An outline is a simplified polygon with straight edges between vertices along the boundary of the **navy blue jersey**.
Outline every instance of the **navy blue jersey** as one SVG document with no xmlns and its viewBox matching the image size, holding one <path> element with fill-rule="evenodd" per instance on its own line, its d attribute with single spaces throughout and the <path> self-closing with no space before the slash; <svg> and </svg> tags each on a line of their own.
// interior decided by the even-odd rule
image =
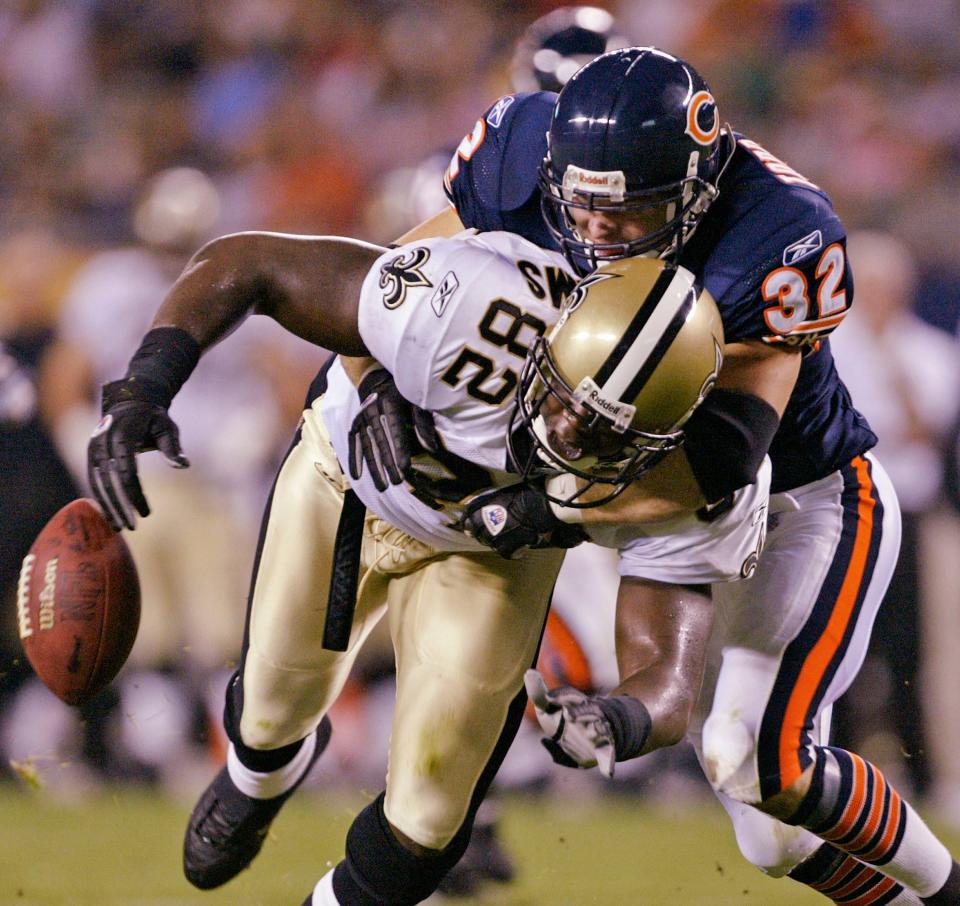
<svg viewBox="0 0 960 906">
<path fill-rule="evenodd" d="M 804 355 L 796 384 L 770 448 L 773 470 L 772 491 L 783 491 L 823 477 L 877 443 L 864 417 L 855 408 L 835 369 L 827 336 L 843 319 L 853 300 L 853 283 L 846 257 L 844 228 L 823 191 L 749 139 L 737 135 L 737 144 L 719 180 L 720 193 L 681 253 L 680 264 L 690 269 L 712 294 L 722 315 L 727 343 L 755 339 L 768 343 L 803 347 Z M 480 120 L 455 154 L 445 181 L 447 193 L 465 226 L 485 230 L 511 230 L 546 248 L 556 248 L 541 217 L 536 173 L 546 152 L 546 137 L 555 94 L 536 93 L 503 97 Z"/>
</svg>

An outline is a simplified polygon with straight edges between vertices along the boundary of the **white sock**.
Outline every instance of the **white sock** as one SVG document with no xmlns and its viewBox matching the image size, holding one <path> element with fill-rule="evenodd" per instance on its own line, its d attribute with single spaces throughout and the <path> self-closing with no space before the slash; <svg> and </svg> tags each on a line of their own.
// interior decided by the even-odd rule
<svg viewBox="0 0 960 906">
<path fill-rule="evenodd" d="M 274 771 L 262 773 L 251 770 L 241 763 L 232 742 L 228 748 L 227 765 L 229 775 L 235 786 L 246 795 L 258 799 L 271 799 L 291 789 L 302 776 L 315 750 L 316 744 L 316 732 L 305 738 L 298 752 L 288 764 Z"/>
<path fill-rule="evenodd" d="M 313 906 L 340 906 L 333 889 L 333 879 L 334 869 L 331 869 L 316 885 L 314 889 L 311 902 Z"/>
<path fill-rule="evenodd" d="M 888 906 L 923 906 L 921 899 L 918 895 L 905 888 L 892 900 L 889 902 Z"/>
<path fill-rule="evenodd" d="M 879 869 L 915 891 L 922 897 L 928 897 L 940 890 L 946 882 L 952 868 L 953 858 L 944 845 L 933 833 L 909 804 L 902 802 L 907 814 L 906 831 L 893 859 Z"/>
</svg>

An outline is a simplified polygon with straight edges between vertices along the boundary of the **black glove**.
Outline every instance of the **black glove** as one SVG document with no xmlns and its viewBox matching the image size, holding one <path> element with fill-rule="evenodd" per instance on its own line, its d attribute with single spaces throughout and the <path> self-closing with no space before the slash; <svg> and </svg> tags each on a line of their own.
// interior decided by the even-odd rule
<svg viewBox="0 0 960 906">
<path fill-rule="evenodd" d="M 435 453 L 439 446 L 431 414 L 407 401 L 399 392 L 390 373 L 384 369 L 377 369 L 364 377 L 357 390 L 363 403 L 349 430 L 349 474 L 354 479 L 359 479 L 365 462 L 377 491 L 385 491 L 389 484 L 398 485 L 406 481 L 418 486 L 422 478 L 411 466 L 412 459 L 420 453 Z"/>
<path fill-rule="evenodd" d="M 146 382 L 124 379 L 103 385 L 102 417 L 91 437 L 88 447 L 88 477 L 91 490 L 114 530 L 134 529 L 136 520 L 135 511 L 145 518 L 150 512 L 137 473 L 136 454 L 158 449 L 172 467 L 185 468 L 190 464 L 180 448 L 178 428 L 167 413 L 167 407 L 158 401 L 160 394 Z"/>
<path fill-rule="evenodd" d="M 478 495 L 468 504 L 460 525 L 466 532 L 507 559 L 520 551 L 532 548 L 571 548 L 586 540 L 586 534 L 580 526 L 563 522 L 554 515 L 541 485 L 520 483 Z"/>
</svg>

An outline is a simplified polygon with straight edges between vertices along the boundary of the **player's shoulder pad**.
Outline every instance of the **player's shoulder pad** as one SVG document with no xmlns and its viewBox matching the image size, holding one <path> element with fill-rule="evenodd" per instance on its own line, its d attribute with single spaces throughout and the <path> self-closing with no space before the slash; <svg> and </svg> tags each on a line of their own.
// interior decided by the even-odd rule
<svg viewBox="0 0 960 906">
<path fill-rule="evenodd" d="M 449 199 L 458 208 L 474 199 L 493 212 L 516 210 L 528 202 L 537 190 L 537 173 L 548 148 L 546 138 L 557 97 L 556 93 L 539 91 L 504 95 L 488 108 L 477 121 L 472 131 L 458 146 L 445 179 L 445 186 Z M 497 224 L 488 224 L 484 228 L 495 228 Z"/>
</svg>

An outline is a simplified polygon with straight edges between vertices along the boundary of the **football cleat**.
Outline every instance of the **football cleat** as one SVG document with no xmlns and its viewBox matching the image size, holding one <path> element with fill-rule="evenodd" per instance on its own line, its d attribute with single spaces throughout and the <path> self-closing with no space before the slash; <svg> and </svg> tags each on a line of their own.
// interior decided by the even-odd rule
<svg viewBox="0 0 960 906">
<path fill-rule="evenodd" d="M 324 717 L 316 731 L 316 745 L 309 763 L 293 787 L 280 795 L 269 799 L 258 799 L 245 795 L 234 784 L 225 765 L 201 796 L 190 817 L 184 841 L 183 866 L 186 879 L 196 887 L 205 890 L 218 887 L 230 880 L 249 865 L 260 851 L 271 824 L 285 802 L 303 781 L 328 744 L 332 729 L 329 718 Z"/>
</svg>

